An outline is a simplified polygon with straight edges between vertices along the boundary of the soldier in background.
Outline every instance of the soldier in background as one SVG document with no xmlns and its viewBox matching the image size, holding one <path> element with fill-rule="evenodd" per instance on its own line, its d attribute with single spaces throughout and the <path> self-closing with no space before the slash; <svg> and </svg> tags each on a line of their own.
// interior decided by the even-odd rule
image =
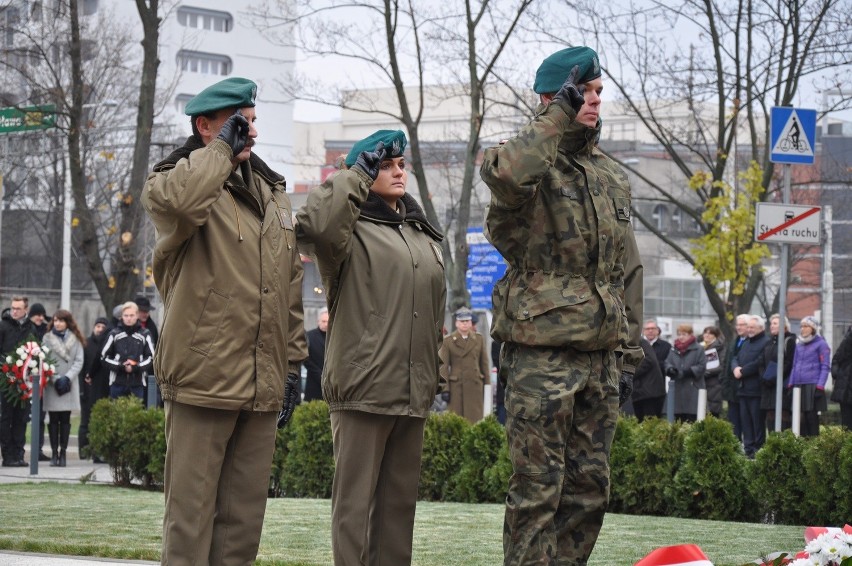
<svg viewBox="0 0 852 566">
<path fill-rule="evenodd" d="M 473 424 L 484 418 L 484 385 L 490 378 L 490 365 L 484 337 L 473 329 L 472 311 L 464 306 L 454 313 L 456 330 L 444 338 L 439 353 L 442 362 L 440 370 L 441 377 L 448 382 L 449 398 L 449 410 L 463 417 Z"/>
<path fill-rule="evenodd" d="M 492 337 L 503 342 L 501 370 L 506 372 L 507 433 L 513 470 L 508 492 L 504 528 L 504 559 L 506 565 L 585 564 L 596 542 L 609 499 L 609 455 L 620 403 L 629 398 L 634 368 L 644 357 L 639 343 L 642 317 L 642 268 L 630 220 L 630 190 L 623 170 L 594 146 L 600 130 L 601 70 L 596 52 L 587 47 L 569 47 L 550 56 L 538 68 L 534 88 L 541 102 L 532 121 L 511 140 L 485 151 L 481 175 L 493 195 L 486 220 L 486 234 L 510 266 L 494 289 Z"/>
</svg>

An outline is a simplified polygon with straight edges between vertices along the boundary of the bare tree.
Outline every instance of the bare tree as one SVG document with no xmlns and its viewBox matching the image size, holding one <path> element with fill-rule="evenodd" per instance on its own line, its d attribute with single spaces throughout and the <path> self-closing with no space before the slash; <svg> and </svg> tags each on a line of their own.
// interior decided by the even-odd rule
<svg viewBox="0 0 852 566">
<path fill-rule="evenodd" d="M 768 158 L 769 116 L 771 106 L 791 106 L 801 99 L 810 101 L 812 94 L 848 83 L 852 72 L 852 25 L 848 3 L 841 0 L 722 0 L 687 0 L 677 3 L 648 0 L 630 4 L 582 1 L 576 6 L 579 17 L 573 28 L 584 31 L 585 43 L 597 46 L 605 61 L 606 87 L 614 87 L 627 113 L 636 117 L 681 173 L 683 188 L 701 172 L 708 173 L 707 182 L 694 188 L 698 203 L 680 198 L 680 193 L 645 176 L 638 177 L 661 200 L 679 209 L 684 218 L 691 218 L 705 235 L 711 232 L 712 223 L 702 218 L 705 202 L 720 195 L 725 181 L 737 190 L 739 173 L 753 160 L 762 170 L 763 199 L 775 191 L 775 168 Z M 754 267 L 740 293 L 732 283 L 721 291 L 707 274 L 702 272 L 703 287 L 727 334 L 732 313 L 746 312 L 764 283 L 761 268 Z M 642 224 L 669 245 L 684 261 L 696 266 L 693 250 L 663 233 L 652 220 L 636 214 Z M 851 107 L 849 98 L 840 98 L 825 111 Z M 554 23 L 560 26 L 558 36 L 564 36 L 565 19 Z M 624 167 L 638 173 L 632 166 L 623 162 Z"/>
<path fill-rule="evenodd" d="M 16 105 L 54 104 L 57 117 L 57 133 L 41 134 L 40 151 L 19 161 L 25 176 L 44 188 L 34 201 L 36 210 L 48 210 L 54 220 L 46 248 L 57 253 L 61 246 L 62 222 L 66 178 L 70 179 L 75 243 L 85 259 L 87 271 L 107 312 L 116 304 L 133 296 L 140 286 L 142 260 L 138 234 L 144 218 L 139 199 L 148 169 L 158 62 L 157 49 L 159 29 L 158 0 L 135 0 L 143 28 L 141 81 L 137 84 L 139 56 L 133 52 L 132 29 L 116 20 L 104 9 L 97 16 L 81 15 L 79 0 L 27 4 L 27 13 L 17 12 L 13 26 L 1 31 L 14 41 L 16 53 L 0 58 L 0 69 L 8 84 L 19 85 Z M 135 109 L 136 130 L 116 125 L 131 122 Z"/>
<path fill-rule="evenodd" d="M 389 122 L 401 124 L 407 132 L 411 149 L 411 170 L 416 179 L 420 198 L 429 221 L 451 235 L 443 243 L 449 286 L 449 307 L 453 309 L 469 303 L 465 278 L 468 265 L 466 236 L 471 214 L 471 200 L 478 177 L 476 173 L 483 125 L 488 112 L 500 109 L 487 95 L 490 88 L 500 85 L 501 62 L 535 0 L 465 0 L 461 2 L 428 6 L 421 2 L 392 0 L 325 2 L 317 0 L 308 0 L 295 7 L 289 2 L 272 2 L 254 12 L 257 26 L 270 35 L 278 30 L 277 41 L 281 44 L 300 48 L 313 57 L 340 57 L 357 65 L 359 76 L 351 76 L 346 84 L 317 83 L 294 77 L 285 78 L 285 88 L 294 98 L 385 116 Z M 433 200 L 436 194 L 427 174 L 428 165 L 440 159 L 430 153 L 430 142 L 443 141 L 429 138 L 423 127 L 424 114 L 438 84 L 454 86 L 441 88 L 439 98 L 463 97 L 469 107 L 467 124 L 455 133 L 462 144 L 462 173 L 459 186 L 449 187 L 448 199 L 455 204 L 449 219 L 440 219 Z M 393 88 L 395 99 L 389 106 L 376 98 L 376 88 Z"/>
</svg>

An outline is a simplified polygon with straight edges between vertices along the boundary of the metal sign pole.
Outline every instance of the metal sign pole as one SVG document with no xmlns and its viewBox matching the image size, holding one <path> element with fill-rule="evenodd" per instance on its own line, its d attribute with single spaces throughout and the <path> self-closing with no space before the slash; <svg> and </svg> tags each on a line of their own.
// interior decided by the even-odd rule
<svg viewBox="0 0 852 566">
<path fill-rule="evenodd" d="M 39 370 L 35 375 L 29 374 L 33 380 L 33 392 L 31 406 L 31 437 L 30 460 L 30 475 L 38 475 L 38 470 L 40 450 L 40 428 L 42 424 L 41 419 L 41 376 L 43 369 L 43 365 L 40 357 L 36 356 L 39 366 Z"/>
<path fill-rule="evenodd" d="M 777 342 L 777 362 L 775 408 L 775 431 L 780 433 L 782 426 L 782 420 L 784 380 L 784 362 L 786 337 L 785 333 L 788 266 L 789 243 L 781 243 L 781 273 L 779 293 L 779 328 Z M 784 204 L 789 203 L 791 182 L 791 165 L 787 164 L 784 167 L 784 175 L 783 200 Z"/>
</svg>

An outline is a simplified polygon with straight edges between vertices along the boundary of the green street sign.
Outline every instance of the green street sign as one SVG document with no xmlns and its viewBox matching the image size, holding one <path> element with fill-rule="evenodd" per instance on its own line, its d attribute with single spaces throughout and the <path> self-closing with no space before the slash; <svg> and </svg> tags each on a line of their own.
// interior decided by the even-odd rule
<svg viewBox="0 0 852 566">
<path fill-rule="evenodd" d="M 56 125 L 55 105 L 46 105 L 44 106 L 34 106 L 19 108 L 12 107 L 0 108 L 0 134 L 7 133 L 54 128 Z"/>
</svg>

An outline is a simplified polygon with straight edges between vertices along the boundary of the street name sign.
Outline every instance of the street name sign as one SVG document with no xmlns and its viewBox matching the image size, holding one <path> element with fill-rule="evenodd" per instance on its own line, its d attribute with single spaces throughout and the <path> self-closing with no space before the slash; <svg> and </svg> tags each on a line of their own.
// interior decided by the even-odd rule
<svg viewBox="0 0 852 566">
<path fill-rule="evenodd" d="M 774 163 L 791 164 L 813 164 L 816 130 L 816 110 L 790 107 L 772 107 L 770 115 L 770 161 Z"/>
<path fill-rule="evenodd" d="M 819 244 L 821 236 L 821 207 L 778 203 L 757 203 L 756 208 L 755 239 L 761 242 L 768 243 Z"/>
<path fill-rule="evenodd" d="M 19 108 L 13 107 L 0 108 L 0 134 L 35 130 L 50 129 L 56 126 L 55 105 L 46 105 L 44 106 L 32 106 Z"/>
</svg>

